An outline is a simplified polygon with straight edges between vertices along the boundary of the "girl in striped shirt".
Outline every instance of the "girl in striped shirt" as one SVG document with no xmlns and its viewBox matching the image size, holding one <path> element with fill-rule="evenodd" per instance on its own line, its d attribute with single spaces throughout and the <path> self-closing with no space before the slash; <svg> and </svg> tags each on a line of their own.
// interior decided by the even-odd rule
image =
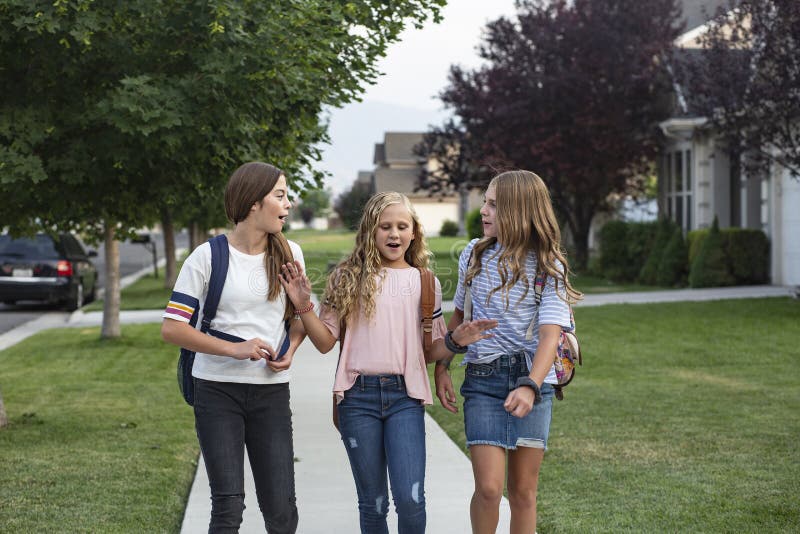
<svg viewBox="0 0 800 534">
<path fill-rule="evenodd" d="M 499 517 L 499 505 L 507 472 L 512 534 L 535 532 L 538 476 L 548 437 L 556 378 L 553 365 L 561 330 L 571 328 L 569 303 L 582 297 L 569 282 L 567 261 L 561 247 L 560 233 L 546 185 L 535 173 L 520 170 L 501 173 L 489 183 L 481 212 L 484 237 L 469 244 L 460 256 L 458 285 L 454 301 L 455 310 L 448 327 L 454 330 L 463 320 L 468 287 L 472 305 L 472 319 L 497 319 L 498 325 L 492 337 L 469 344 L 460 341 L 453 332 L 450 338 L 465 355 L 466 372 L 461 391 L 464 401 L 465 432 L 475 479 L 475 488 L 470 508 L 473 533 L 495 533 Z M 437 362 L 435 378 L 437 396 L 446 409 L 456 413 L 455 395 L 449 372 L 449 360 Z M 541 302 L 537 309 L 534 285 L 537 271 L 547 276 Z"/>
</svg>

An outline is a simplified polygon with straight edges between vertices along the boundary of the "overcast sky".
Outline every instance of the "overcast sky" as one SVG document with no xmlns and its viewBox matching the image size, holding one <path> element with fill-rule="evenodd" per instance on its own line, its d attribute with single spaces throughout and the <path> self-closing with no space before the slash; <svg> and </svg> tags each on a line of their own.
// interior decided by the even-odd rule
<svg viewBox="0 0 800 534">
<path fill-rule="evenodd" d="M 449 68 L 453 63 L 468 67 L 480 65 L 476 50 L 486 23 L 503 15 L 514 15 L 513 0 L 451 0 L 443 11 L 443 22 L 436 24 L 429 22 L 420 30 L 412 28 L 405 31 L 400 41 L 389 48 L 386 57 L 379 63 L 379 70 L 384 73 L 375 85 L 368 88 L 362 101 L 331 112 L 330 122 L 331 145 L 326 147 L 320 167 L 333 174 L 325 183 L 336 195 L 348 189 L 356 178 L 358 170 L 371 170 L 374 144 L 383 140 L 383 133 L 387 131 L 425 131 L 430 124 L 440 124 L 447 115 L 436 96 L 446 85 Z"/>
</svg>

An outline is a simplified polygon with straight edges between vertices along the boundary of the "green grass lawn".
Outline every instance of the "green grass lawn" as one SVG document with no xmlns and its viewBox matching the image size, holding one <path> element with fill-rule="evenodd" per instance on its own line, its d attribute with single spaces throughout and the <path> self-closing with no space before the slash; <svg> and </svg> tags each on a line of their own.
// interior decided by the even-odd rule
<svg viewBox="0 0 800 534">
<path fill-rule="evenodd" d="M 121 340 L 99 341 L 99 329 L 72 330 L 68 329 L 46 331 L 0 353 L 0 384 L 11 425 L 0 432 L 0 532 L 178 532 L 195 469 L 198 450 L 191 410 L 179 394 L 175 376 L 177 349 L 161 342 L 158 325 L 130 326 L 124 326 Z"/>
<path fill-rule="evenodd" d="M 321 295 L 324 290 L 329 270 L 352 251 L 355 241 L 355 232 L 333 231 L 326 232 L 303 230 L 287 232 L 287 238 L 297 242 L 302 248 L 308 274 L 316 294 Z M 463 238 L 433 237 L 427 239 L 430 248 L 433 253 L 431 268 L 439 278 L 442 285 L 443 297 L 446 301 L 453 298 L 458 277 L 458 256 L 469 241 Z"/>
<path fill-rule="evenodd" d="M 576 321 L 586 361 L 565 393 L 565 401 L 555 403 L 548 451 L 541 471 L 538 532 L 796 532 L 800 523 L 800 353 L 797 348 L 800 302 L 788 299 L 760 299 L 649 305 L 621 305 L 575 309 Z M 462 414 L 449 414 L 437 402 L 428 410 L 457 443 L 464 445 Z M 452 372 L 457 390 L 463 380 L 463 367 Z"/>
<path fill-rule="evenodd" d="M 353 250 L 355 236 L 354 232 L 342 231 L 291 230 L 285 235 L 302 246 L 307 272 L 317 295 L 321 296 L 324 290 L 329 270 Z M 428 239 L 429 246 L 433 254 L 431 266 L 441 283 L 444 300 L 451 300 L 454 296 L 458 278 L 458 256 L 469 241 L 462 237 L 434 237 Z M 121 303 L 121 310 L 159 309 L 165 307 L 172 290 L 163 288 L 163 278 L 155 278 L 149 273 L 127 288 L 122 290 Z M 573 276 L 573 282 L 577 288 L 585 293 L 598 293 L 657 290 L 666 288 L 633 284 L 618 284 L 596 277 L 582 274 Z M 104 303 L 100 300 L 83 307 L 83 311 L 101 311 Z M 178 268 L 183 264 L 179 261 Z"/>
<path fill-rule="evenodd" d="M 789 299 L 751 299 L 713 302 L 607 306 L 574 310 L 587 362 L 555 407 L 548 454 L 541 473 L 539 532 L 783 532 L 796 530 L 800 520 L 797 496 L 800 492 L 800 376 L 796 334 L 800 303 Z M 100 342 L 98 328 L 46 331 L 0 353 L 0 381 L 11 425 L 0 432 L 0 532 L 177 532 L 198 455 L 191 411 L 182 401 L 175 383 L 175 349 L 160 342 L 157 325 L 126 325 L 121 340 Z M 445 414 L 438 403 L 430 411 L 457 443 L 464 444 L 461 417 Z M 454 368 L 454 376 L 459 384 L 464 368 Z"/>
<path fill-rule="evenodd" d="M 135 282 L 130 286 L 121 291 L 121 297 L 120 306 L 121 310 L 135 310 L 156 309 L 165 308 L 173 289 L 164 288 L 163 268 L 158 279 L 151 274 L 147 274 Z M 103 301 L 99 300 L 89 304 L 81 309 L 84 311 L 103 311 Z M 178 271 L 183 263 L 179 262 Z"/>
</svg>

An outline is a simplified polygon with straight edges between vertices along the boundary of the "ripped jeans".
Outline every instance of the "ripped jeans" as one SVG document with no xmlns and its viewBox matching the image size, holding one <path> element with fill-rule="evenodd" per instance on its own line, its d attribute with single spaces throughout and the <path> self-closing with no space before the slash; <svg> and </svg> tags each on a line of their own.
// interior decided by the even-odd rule
<svg viewBox="0 0 800 534">
<path fill-rule="evenodd" d="M 402 375 L 382 375 L 378 376 L 359 376 L 351 389 L 345 392 L 344 398 L 338 405 L 339 422 L 342 439 L 348 455 L 357 491 L 361 534 L 387 534 L 388 493 L 387 484 L 387 469 L 398 520 L 398 534 L 424 534 L 426 524 L 424 484 L 426 453 L 425 448 L 424 409 L 421 401 L 408 397 Z"/>
</svg>

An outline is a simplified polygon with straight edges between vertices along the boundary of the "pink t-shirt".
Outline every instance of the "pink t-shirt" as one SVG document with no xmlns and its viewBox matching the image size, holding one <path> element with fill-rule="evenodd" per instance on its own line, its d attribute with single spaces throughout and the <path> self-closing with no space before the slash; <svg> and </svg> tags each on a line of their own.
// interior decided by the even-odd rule
<svg viewBox="0 0 800 534">
<path fill-rule="evenodd" d="M 421 400 L 425 404 L 432 404 L 432 395 L 422 345 L 421 312 L 420 308 L 421 286 L 419 271 L 415 268 L 396 269 L 384 268 L 378 276 L 378 289 L 374 298 L 375 308 L 373 317 L 368 320 L 361 313 L 354 321 L 352 317 L 348 322 L 333 389 L 340 402 L 347 390 L 351 388 L 359 375 L 397 374 L 404 376 L 407 393 L 410 397 Z M 435 281 L 435 302 L 434 306 L 432 340 L 442 339 L 446 333 L 446 327 L 441 310 L 441 287 L 438 277 Z M 320 318 L 325 323 L 332 335 L 338 338 L 340 328 L 335 310 L 324 305 L 320 308 Z"/>
</svg>

